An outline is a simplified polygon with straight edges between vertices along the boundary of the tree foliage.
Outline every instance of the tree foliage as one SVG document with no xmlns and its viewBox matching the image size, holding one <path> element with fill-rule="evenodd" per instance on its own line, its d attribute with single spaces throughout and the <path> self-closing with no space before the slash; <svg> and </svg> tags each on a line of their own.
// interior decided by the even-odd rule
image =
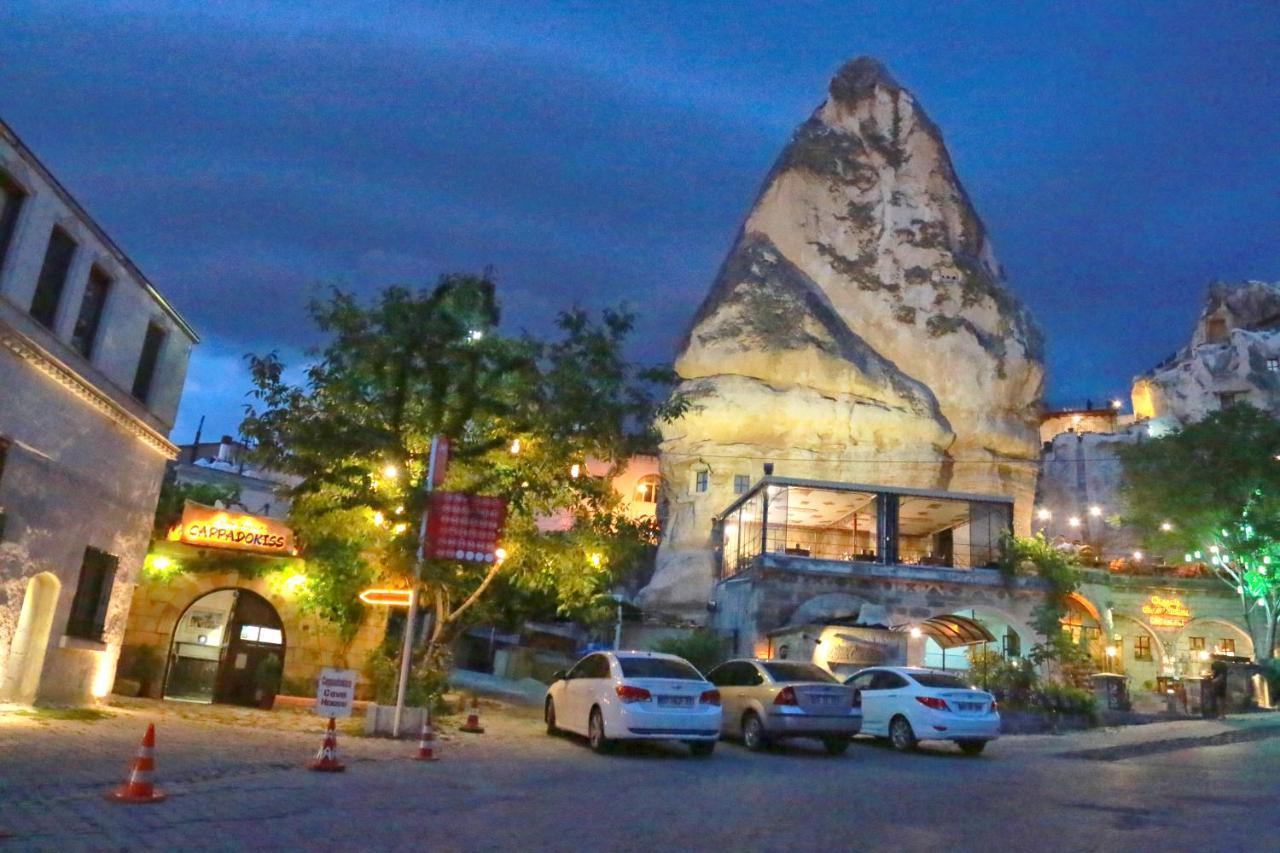
<svg viewBox="0 0 1280 853">
<path fill-rule="evenodd" d="M 1058 549 L 1045 539 L 1043 532 L 1031 537 L 1007 536 L 1001 568 L 1007 578 L 1034 576 L 1047 584 L 1049 588 L 1044 600 L 1033 609 L 1031 626 L 1042 639 L 1034 645 L 1030 653 L 1031 659 L 1038 663 L 1049 661 L 1068 666 L 1080 663 L 1085 653 L 1073 640 L 1062 624 L 1068 613 L 1070 596 L 1079 589 L 1082 577 L 1075 555 Z"/>
<path fill-rule="evenodd" d="M 232 486 L 209 483 L 179 483 L 170 471 L 163 480 L 158 497 L 154 520 L 154 535 L 158 538 L 162 538 L 176 525 L 180 523 L 184 506 L 187 501 L 211 506 L 220 501 L 226 506 L 230 506 L 240 500 L 239 490 Z"/>
<path fill-rule="evenodd" d="M 495 565 L 433 560 L 422 565 L 421 585 L 435 640 L 446 639 L 493 589 L 521 589 L 552 596 L 561 613 L 589 609 L 612 577 L 630 567 L 655 544 L 655 530 L 625 518 L 608 478 L 634 452 L 651 446 L 653 417 L 678 413 L 680 403 L 665 404 L 670 371 L 640 370 L 621 354 L 634 320 L 625 310 L 605 310 L 597 320 L 577 308 L 560 314 L 554 339 L 503 335 L 494 284 L 484 277 L 448 275 L 433 288 L 388 287 L 369 305 L 338 289 L 311 304 L 311 315 L 326 339 L 297 385 L 285 380 L 285 365 L 275 353 L 249 357 L 255 388 L 241 428 L 263 465 L 300 476 L 291 517 L 314 575 L 307 592 L 320 613 L 343 625 L 357 624 L 361 612 L 354 594 L 371 581 L 408 585 L 414 576 L 419 520 L 426 504 L 427 463 L 432 436 L 446 435 L 454 442 L 445 489 L 507 498 L 506 561 Z M 588 458 L 605 468 L 602 477 L 588 475 Z M 552 516 L 569 520 L 565 529 L 546 529 Z"/>
<path fill-rule="evenodd" d="M 1122 492 L 1126 507 L 1124 521 L 1142 532 L 1152 550 L 1188 563 L 1204 563 L 1237 594 L 1250 631 L 1257 625 L 1263 629 L 1263 642 L 1255 645 L 1258 659 L 1271 658 L 1280 614 L 1280 587 L 1273 564 L 1280 565 L 1280 422 L 1264 412 L 1240 403 L 1215 412 L 1202 420 L 1159 438 L 1122 448 L 1120 454 L 1124 469 Z"/>
</svg>

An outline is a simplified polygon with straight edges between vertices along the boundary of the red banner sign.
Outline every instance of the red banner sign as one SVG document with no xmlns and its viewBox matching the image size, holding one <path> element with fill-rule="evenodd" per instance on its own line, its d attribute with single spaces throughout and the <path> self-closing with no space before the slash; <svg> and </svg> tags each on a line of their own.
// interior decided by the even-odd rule
<svg viewBox="0 0 1280 853">
<path fill-rule="evenodd" d="M 427 534 L 424 551 L 428 558 L 456 560 L 472 562 L 493 562 L 497 557 L 497 551 L 506 516 L 506 501 L 501 498 L 476 496 L 454 492 L 436 492 L 431 494 L 427 519 Z"/>
</svg>

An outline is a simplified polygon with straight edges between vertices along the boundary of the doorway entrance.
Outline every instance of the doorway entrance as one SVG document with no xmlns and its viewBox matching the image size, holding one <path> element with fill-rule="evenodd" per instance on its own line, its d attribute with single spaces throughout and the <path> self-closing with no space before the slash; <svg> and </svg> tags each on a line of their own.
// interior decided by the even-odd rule
<svg viewBox="0 0 1280 853">
<path fill-rule="evenodd" d="M 0 688 L 0 699 L 21 704 L 32 704 L 36 700 L 61 585 L 57 577 L 47 571 L 33 576 L 27 586 L 20 615 L 12 641 L 8 662 Z"/>
<path fill-rule="evenodd" d="M 257 706 L 268 696 L 274 697 L 279 689 L 286 647 L 282 622 L 275 608 L 263 597 L 247 589 L 229 588 L 206 593 L 190 604 L 176 625 L 170 647 L 164 694 L 164 698 L 182 701 Z"/>
</svg>

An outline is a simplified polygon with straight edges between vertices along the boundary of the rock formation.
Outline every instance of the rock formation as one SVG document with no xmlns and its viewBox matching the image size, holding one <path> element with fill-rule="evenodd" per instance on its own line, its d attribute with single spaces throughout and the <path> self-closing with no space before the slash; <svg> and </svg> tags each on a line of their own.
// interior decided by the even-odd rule
<svg viewBox="0 0 1280 853">
<path fill-rule="evenodd" d="M 1215 283 L 1210 286 L 1205 305 L 1188 345 L 1133 383 L 1132 398 L 1136 416 L 1150 418 L 1171 427 L 1196 421 L 1232 402 L 1245 402 L 1280 417 L 1280 285 L 1256 281 L 1237 283 Z"/>
<path fill-rule="evenodd" d="M 874 59 L 860 58 L 845 65 L 831 81 L 828 99 L 800 126 L 776 162 L 683 345 L 675 366 L 691 409 L 679 421 L 663 426 L 662 465 L 669 510 L 655 576 L 640 598 L 648 609 L 692 615 L 702 612 L 713 582 L 712 517 L 733 502 L 735 475 L 758 481 L 764 461 L 775 461 L 776 475 L 1014 495 L 1020 529 L 1027 530 L 1036 477 L 1038 407 L 1042 388 L 1041 335 L 1026 311 L 1006 289 L 984 227 L 960 184 L 938 129 L 915 101 Z M 706 489 L 699 492 L 699 472 L 706 472 Z"/>
</svg>

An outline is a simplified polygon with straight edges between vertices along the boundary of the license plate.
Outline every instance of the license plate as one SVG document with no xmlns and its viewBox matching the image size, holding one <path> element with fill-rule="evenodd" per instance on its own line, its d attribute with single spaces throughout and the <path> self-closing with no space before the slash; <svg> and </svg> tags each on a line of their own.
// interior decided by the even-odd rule
<svg viewBox="0 0 1280 853">
<path fill-rule="evenodd" d="M 658 705 L 672 707 L 692 707 L 693 703 L 693 697 L 689 696 L 668 696 L 660 695 L 657 697 Z"/>
<path fill-rule="evenodd" d="M 974 712 L 981 711 L 983 706 L 982 703 L 964 702 L 957 703 L 959 710 Z"/>
<path fill-rule="evenodd" d="M 814 705 L 834 706 L 839 705 L 842 697 L 829 695 L 819 695 L 814 697 Z"/>
</svg>

